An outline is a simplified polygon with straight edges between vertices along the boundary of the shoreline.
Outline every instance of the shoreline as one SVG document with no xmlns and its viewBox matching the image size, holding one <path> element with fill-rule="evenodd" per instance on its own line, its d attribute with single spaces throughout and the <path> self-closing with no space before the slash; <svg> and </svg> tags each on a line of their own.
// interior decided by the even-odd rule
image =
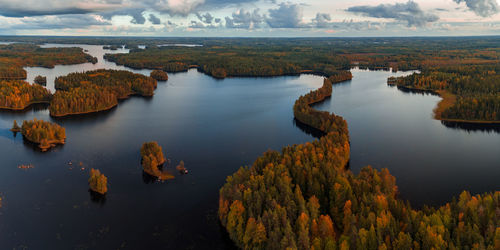
<svg viewBox="0 0 500 250">
<path fill-rule="evenodd" d="M 96 110 L 91 111 L 87 111 L 70 113 L 58 114 L 56 115 L 49 111 L 51 117 L 59 118 L 68 116 L 72 116 L 89 114 L 101 112 L 106 111 L 112 109 L 117 106 L 118 106 L 118 103 L 117 103 L 108 107 Z"/>
<path fill-rule="evenodd" d="M 31 102 L 25 106 L 20 108 L 14 108 L 10 107 L 0 106 L 0 110 L 5 110 L 18 111 L 22 111 L 28 109 L 30 106 L 38 104 L 49 104 L 50 106 L 50 101 L 38 101 L 36 102 Z"/>
<path fill-rule="evenodd" d="M 441 113 L 448 108 L 454 105 L 457 96 L 446 90 L 432 90 L 428 89 L 414 88 L 406 86 L 401 86 L 396 84 L 392 85 L 387 84 L 390 86 L 395 86 L 399 89 L 402 89 L 410 91 L 426 93 L 427 94 L 432 94 L 440 97 L 441 99 L 432 110 L 433 115 L 432 118 L 439 121 L 451 122 L 467 124 L 500 124 L 500 121 L 475 120 L 469 120 L 449 118 L 445 118 L 441 117 Z"/>
</svg>

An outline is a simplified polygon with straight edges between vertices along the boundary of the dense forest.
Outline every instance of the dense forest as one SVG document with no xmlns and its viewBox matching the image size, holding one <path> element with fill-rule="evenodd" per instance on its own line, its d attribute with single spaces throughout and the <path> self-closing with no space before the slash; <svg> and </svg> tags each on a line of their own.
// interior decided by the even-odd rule
<svg viewBox="0 0 500 250">
<path fill-rule="evenodd" d="M 21 128 L 21 132 L 24 138 L 34 143 L 38 144 L 39 148 L 45 151 L 50 148 L 58 144 L 64 144 L 66 138 L 65 129 L 57 124 L 41 120 L 36 119 L 29 121 L 24 121 Z"/>
<path fill-rule="evenodd" d="M 346 58 L 335 55 L 337 54 L 313 50 L 309 48 L 299 48 L 291 49 L 287 47 L 272 46 L 254 47 L 232 47 L 214 46 L 209 48 L 201 47 L 188 48 L 182 47 L 164 46 L 166 47 L 154 47 L 144 50 L 135 50 L 128 54 L 106 54 L 105 58 L 118 64 L 134 68 L 141 68 L 160 69 L 169 72 L 174 72 L 185 71 L 193 67 L 217 78 L 221 78 L 239 76 L 267 76 L 296 75 L 305 72 L 309 72 L 330 75 L 338 69 L 349 69 L 349 62 Z"/>
<path fill-rule="evenodd" d="M 150 76 L 158 81 L 167 81 L 168 79 L 168 75 L 165 71 L 159 70 L 153 70 L 150 74 Z"/>
<path fill-rule="evenodd" d="M 55 83 L 56 92 L 51 102 L 50 109 L 51 116 L 62 116 L 74 114 L 79 114 L 95 112 L 109 109 L 117 105 L 119 99 L 124 99 L 131 95 L 152 96 L 157 85 L 156 79 L 139 74 L 136 74 L 128 71 L 114 70 L 106 70 L 102 69 L 80 73 L 72 73 L 66 76 L 56 78 Z"/>
<path fill-rule="evenodd" d="M 500 64 L 491 65 L 488 64 L 484 65 L 456 65 L 429 69 L 404 77 L 400 77 L 396 79 L 391 79 L 397 86 L 406 88 L 439 92 L 443 98 L 443 104 L 438 106 L 436 113 L 436 118 L 446 120 L 460 120 L 487 122 L 500 122 L 500 73 Z M 449 104 L 445 105 L 446 101 Z"/>
<path fill-rule="evenodd" d="M 44 86 L 46 86 L 47 80 L 47 78 L 43 76 L 39 75 L 34 78 L 34 83 Z"/>
<path fill-rule="evenodd" d="M 97 169 L 92 168 L 90 171 L 90 176 L 88 180 L 90 190 L 94 192 L 96 192 L 102 195 L 106 194 L 108 190 L 107 185 L 107 177 L 103 174 Z"/>
<path fill-rule="evenodd" d="M 50 91 L 39 85 L 32 85 L 24 81 L 20 80 L 0 80 L 0 108 L 5 109 L 19 110 L 24 109 L 30 105 L 36 103 L 49 103 L 52 97 Z"/>
<path fill-rule="evenodd" d="M 82 48 L 40 48 L 39 46 L 31 44 L 12 44 L 8 45 L 0 45 L 0 79 L 5 79 L 9 80 L 16 79 L 18 80 L 26 78 L 26 72 L 23 67 L 28 66 L 32 67 L 37 66 L 41 67 L 52 68 L 56 65 L 66 65 L 83 63 L 88 62 L 96 63 L 97 59 L 83 52 Z"/>
<path fill-rule="evenodd" d="M 464 191 L 459 198 L 439 208 L 424 207 L 420 210 L 413 209 L 409 203 L 397 198 L 398 191 L 395 179 L 386 168 L 379 171 L 365 166 L 357 176 L 346 168 L 350 151 L 347 124 L 341 117 L 312 109 L 309 105 L 321 101 L 331 95 L 331 80 L 325 79 L 323 87 L 299 98 L 294 105 L 294 114 L 298 120 L 325 133 L 323 137 L 310 143 L 284 147 L 281 152 L 269 151 L 255 161 L 251 167 L 242 167 L 234 174 L 228 177 L 226 183 L 220 190 L 219 211 L 219 219 L 237 246 L 244 249 L 498 249 L 500 245 L 500 234 L 498 209 L 500 205 L 500 192 L 473 196 Z"/>
<path fill-rule="evenodd" d="M 159 146 L 157 142 L 153 141 L 154 142 L 147 142 L 143 144 L 140 151 L 141 155 L 141 163 L 143 167 L 144 172 L 161 180 L 165 180 L 174 178 L 172 175 L 165 171 L 162 171 L 162 165 L 166 162 L 166 158 L 164 156 L 163 151 L 161 146 Z"/>
</svg>

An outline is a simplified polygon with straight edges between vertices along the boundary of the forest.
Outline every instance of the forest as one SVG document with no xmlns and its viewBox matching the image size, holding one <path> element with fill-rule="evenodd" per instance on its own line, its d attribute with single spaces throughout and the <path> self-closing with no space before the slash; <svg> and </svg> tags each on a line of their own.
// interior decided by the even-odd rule
<svg viewBox="0 0 500 250">
<path fill-rule="evenodd" d="M 0 79 L 13 80 L 17 80 L 26 79 L 26 72 L 22 67 L 33 67 L 37 66 L 41 67 L 52 68 L 56 65 L 65 65 L 78 64 L 88 62 L 96 63 L 98 59 L 83 52 L 82 48 L 40 48 L 39 46 L 31 44 L 17 44 L 4 45 L 0 45 Z"/>
<path fill-rule="evenodd" d="M 20 80 L 0 80 L 0 109 L 22 110 L 32 104 L 39 103 L 49 103 L 52 97 L 52 95 L 49 90 L 41 86 L 36 84 L 32 85 L 24 81 Z"/>
<path fill-rule="evenodd" d="M 24 138 L 33 143 L 38 144 L 39 148 L 43 151 L 45 151 L 54 146 L 58 144 L 64 144 L 66 139 L 65 128 L 64 128 L 57 124 L 41 120 L 36 119 L 28 121 L 23 121 L 21 128 L 21 132 Z"/>
<path fill-rule="evenodd" d="M 188 48 L 184 47 L 158 47 L 154 46 L 145 50 L 134 50 L 129 54 L 106 54 L 105 58 L 118 64 L 127 66 L 133 68 L 141 68 L 160 69 L 169 72 L 174 72 L 185 71 L 193 67 L 214 77 L 219 78 L 242 76 L 268 76 L 295 75 L 306 72 L 330 75 L 338 69 L 349 69 L 349 62 L 345 57 L 340 57 L 333 53 L 326 53 L 322 51 L 316 51 L 309 48 L 297 48 L 265 46 L 261 47 L 214 46 L 209 48 L 201 47 Z"/>
<path fill-rule="evenodd" d="M 55 81 L 56 92 L 53 97 L 49 107 L 51 116 L 63 116 L 75 114 L 81 114 L 101 111 L 109 109 L 117 105 L 119 99 L 125 99 L 132 95 L 152 96 L 158 84 L 155 79 L 143 75 L 121 70 L 106 70 L 102 69 L 80 73 L 72 73 L 66 76 L 57 77 Z"/>
<path fill-rule="evenodd" d="M 415 73 L 406 77 L 400 77 L 394 80 L 397 86 L 406 88 L 429 91 L 433 91 L 441 94 L 443 98 L 443 102 L 449 102 L 448 106 L 439 105 L 435 115 L 437 119 L 452 121 L 485 122 L 500 122 L 500 73 L 500 64 L 491 65 L 487 64 L 485 65 L 459 65 L 436 67 L 424 70 L 420 73 Z"/>
<path fill-rule="evenodd" d="M 163 151 L 162 147 L 158 145 L 158 143 L 154 141 L 150 142 L 143 143 L 140 151 L 141 155 L 141 163 L 143 167 L 144 172 L 161 180 L 166 180 L 174 178 L 174 176 L 167 172 L 161 170 L 162 166 L 166 161 Z"/>
<path fill-rule="evenodd" d="M 226 184 L 220 189 L 219 204 L 219 219 L 237 246 L 244 249 L 498 249 L 500 245 L 500 234 L 498 210 L 500 198 L 500 191 L 473 196 L 465 191 L 456 199 L 439 208 L 427 207 L 415 210 L 408 202 L 397 198 L 398 192 L 395 177 L 386 169 L 378 171 L 368 166 L 364 168 L 356 175 L 347 168 L 350 150 L 347 124 L 341 117 L 315 110 L 308 105 L 324 100 L 331 95 L 331 80 L 325 79 L 323 86 L 319 89 L 299 98 L 294 105 L 294 114 L 298 120 L 325 133 L 323 137 L 310 143 L 284 147 L 281 152 L 269 151 L 259 158 L 249 167 L 242 167 L 234 174 L 226 178 Z"/>
<path fill-rule="evenodd" d="M 103 174 L 97 169 L 95 169 L 91 168 L 90 172 L 90 176 L 88 180 L 90 190 L 91 190 L 102 195 L 106 194 L 108 190 L 107 183 L 107 177 Z"/>
<path fill-rule="evenodd" d="M 168 75 L 165 71 L 159 70 L 153 70 L 150 74 L 150 76 L 158 81 L 167 81 L 168 79 Z"/>
<path fill-rule="evenodd" d="M 47 78 L 43 76 L 39 75 L 34 78 L 34 83 L 44 86 L 46 86 L 47 82 Z"/>
</svg>

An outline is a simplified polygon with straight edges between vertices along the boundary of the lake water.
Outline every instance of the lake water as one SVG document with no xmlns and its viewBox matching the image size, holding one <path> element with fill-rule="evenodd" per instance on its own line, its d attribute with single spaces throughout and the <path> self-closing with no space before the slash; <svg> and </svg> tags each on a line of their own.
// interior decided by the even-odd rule
<svg viewBox="0 0 500 250">
<path fill-rule="evenodd" d="M 355 78 L 350 81 L 334 85 L 332 97 L 324 102 L 315 106 L 318 109 L 333 112 L 344 117 L 349 125 L 351 148 L 350 168 L 357 173 L 363 166 L 371 165 L 377 168 L 388 168 L 396 178 L 401 198 L 410 200 L 413 205 L 418 207 L 424 204 L 433 205 L 441 205 L 446 201 L 451 201 L 452 196 L 458 196 L 464 189 L 476 193 L 500 190 L 500 139 L 499 126 L 466 126 L 462 129 L 443 125 L 440 121 L 432 119 L 432 111 L 441 98 L 434 95 L 401 91 L 394 87 L 387 86 L 386 79 L 391 76 L 404 74 L 383 71 L 351 70 Z"/>
<path fill-rule="evenodd" d="M 0 211 L 0 248 L 27 247 L 37 249 L 97 248 L 106 249 L 146 249 L 155 248 L 178 249 L 225 249 L 233 247 L 217 221 L 218 191 L 227 177 L 243 165 L 250 164 L 266 150 L 314 140 L 312 136 L 294 125 L 292 108 L 294 101 L 300 96 L 322 85 L 322 77 L 308 75 L 267 78 L 236 78 L 217 80 L 191 69 L 189 72 L 170 74 L 168 82 L 160 82 L 153 98 L 134 97 L 119 103 L 115 109 L 98 114 L 53 120 L 45 107 L 36 107 L 24 112 L 0 112 L 0 196 L 2 200 Z M 403 198 L 411 199 L 412 204 L 442 204 L 464 189 L 479 192 L 498 190 L 500 135 L 490 130 L 478 131 L 449 128 L 431 118 L 432 109 L 440 98 L 431 95 L 411 94 L 386 86 L 386 78 L 394 73 L 380 71 L 374 72 L 353 70 L 354 80 L 334 86 L 333 97 L 317 107 L 335 112 L 347 118 L 351 135 L 351 167 L 356 173 L 362 165 L 371 164 L 376 167 L 387 167 L 396 178 Z M 67 144 L 43 153 L 24 141 L 19 133 L 16 137 L 9 130 L 14 119 L 19 121 L 35 118 L 58 122 L 66 128 Z M 172 163 L 168 167 L 177 178 L 164 182 L 154 182 L 142 173 L 139 150 L 142 142 L 157 140 Z M 101 59 L 104 53 L 127 53 L 128 50 L 103 50 L 101 46 L 80 45 L 99 60 L 98 64 L 57 66 L 53 69 L 27 68 L 29 82 L 38 74 L 47 76 L 47 87 L 53 90 L 53 78 L 72 72 L 102 68 L 129 69 Z M 98 168 L 108 177 L 109 191 L 105 200 L 93 200 L 88 190 L 88 168 Z M 181 176 L 175 171 L 174 166 L 182 159 L 191 173 Z M 21 170 L 16 167 L 21 164 L 35 164 L 33 169 Z M 130 70 L 138 73 L 149 74 L 150 70 Z"/>
</svg>

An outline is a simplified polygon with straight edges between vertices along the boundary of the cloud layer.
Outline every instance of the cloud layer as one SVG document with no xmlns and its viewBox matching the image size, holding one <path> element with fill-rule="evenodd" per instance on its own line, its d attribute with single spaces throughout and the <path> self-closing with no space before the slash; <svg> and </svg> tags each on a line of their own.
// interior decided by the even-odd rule
<svg viewBox="0 0 500 250">
<path fill-rule="evenodd" d="M 483 17 L 487 17 L 491 16 L 500 12 L 500 8 L 499 5 L 496 0 L 454 0 L 455 2 L 459 4 L 463 2 L 472 11 L 479 16 Z"/>
<path fill-rule="evenodd" d="M 419 6 L 416 2 L 410 0 L 406 3 L 386 4 L 381 4 L 377 6 L 359 6 L 351 7 L 346 10 L 349 12 L 358 13 L 369 17 L 394 19 L 394 20 L 407 22 L 408 27 L 420 27 L 424 26 L 429 23 L 438 21 L 440 19 L 437 15 L 430 13 L 425 13 Z"/>
<path fill-rule="evenodd" d="M 471 27 L 476 24 L 477 30 L 484 30 L 493 33 L 497 31 L 500 20 L 498 0 L 445 0 L 441 3 L 419 0 L 386 0 L 390 3 L 381 4 L 376 0 L 363 0 L 365 4 L 357 6 L 346 1 L 334 0 L 325 1 L 319 0 L 23 0 L 23 5 L 17 0 L 0 0 L 0 34 L 16 34 L 23 30 L 34 32 L 38 30 L 65 30 L 76 29 L 108 35 L 139 32 L 135 35 L 148 34 L 164 34 L 189 35 L 194 33 L 212 35 L 229 35 L 266 34 L 283 34 L 289 36 L 305 34 L 339 34 L 350 31 L 365 35 L 369 32 L 378 32 L 385 34 L 391 30 L 394 34 L 418 32 L 456 31 L 458 26 Z"/>
</svg>

